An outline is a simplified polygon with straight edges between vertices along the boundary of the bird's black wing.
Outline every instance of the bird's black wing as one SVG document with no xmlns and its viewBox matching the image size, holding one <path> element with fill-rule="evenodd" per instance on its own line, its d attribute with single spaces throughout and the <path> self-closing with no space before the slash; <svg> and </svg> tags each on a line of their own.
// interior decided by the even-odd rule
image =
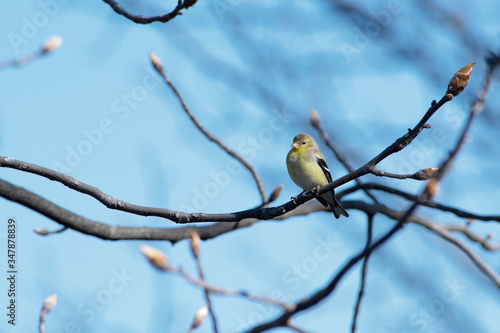
<svg viewBox="0 0 500 333">
<path fill-rule="evenodd" d="M 325 160 L 319 155 L 315 154 L 316 159 L 319 166 L 320 166 L 326 177 L 328 182 L 331 183 L 332 181 L 332 177 Z"/>
</svg>

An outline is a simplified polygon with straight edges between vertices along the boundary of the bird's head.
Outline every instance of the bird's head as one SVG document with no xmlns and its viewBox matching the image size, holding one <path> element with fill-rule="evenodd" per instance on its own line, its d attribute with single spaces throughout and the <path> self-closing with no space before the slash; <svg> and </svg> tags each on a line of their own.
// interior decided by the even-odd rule
<svg viewBox="0 0 500 333">
<path fill-rule="evenodd" d="M 313 138 L 309 135 L 304 133 L 301 133 L 294 137 L 293 144 L 291 145 L 293 149 L 299 151 L 303 151 L 309 149 L 317 149 L 317 145 Z"/>
</svg>

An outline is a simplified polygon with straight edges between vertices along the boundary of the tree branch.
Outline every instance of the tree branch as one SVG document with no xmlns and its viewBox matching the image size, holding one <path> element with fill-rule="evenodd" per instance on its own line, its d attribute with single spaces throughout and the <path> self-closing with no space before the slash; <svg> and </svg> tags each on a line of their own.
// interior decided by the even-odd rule
<svg viewBox="0 0 500 333">
<path fill-rule="evenodd" d="M 362 268 L 361 277 L 360 288 L 358 294 L 352 321 L 351 332 L 354 333 L 356 330 L 356 322 L 360 309 L 361 302 L 364 292 L 366 281 L 367 270 L 368 262 L 370 255 L 371 254 L 367 254 L 364 259 Z M 367 214 L 367 240 L 365 250 L 369 248 L 372 242 L 373 228 L 373 222 L 374 214 Z"/>
<path fill-rule="evenodd" d="M 353 172 L 354 168 L 350 164 L 344 154 L 332 144 L 327 133 L 326 132 L 323 127 L 318 114 L 316 110 L 312 109 L 311 112 L 310 121 L 313 127 L 317 129 L 325 143 L 333 152 L 341 164 L 345 167 L 348 172 Z M 369 191 L 367 189 L 363 189 L 367 196 L 371 198 L 374 202 L 378 202 L 377 198 Z M 355 181 L 359 186 L 363 183 L 360 178 L 356 178 Z"/>
<path fill-rule="evenodd" d="M 39 333 L 45 333 L 45 319 L 46 315 L 52 311 L 55 307 L 57 304 L 57 293 L 46 298 L 43 304 L 42 309 L 40 313 L 39 324 Z"/>
<path fill-rule="evenodd" d="M 4 62 L 0 62 L 0 70 L 5 68 L 14 67 L 20 66 L 35 60 L 49 53 L 54 51 L 60 47 L 62 43 L 62 39 L 58 36 L 54 36 L 45 42 L 45 44 L 39 50 L 28 55 L 20 58 Z"/>
<path fill-rule="evenodd" d="M 205 279 L 204 272 L 199 256 L 201 251 L 200 250 L 200 237 L 194 230 L 191 234 L 191 250 L 197 266 L 199 277 L 201 282 L 205 283 Z M 207 303 L 208 311 L 212 319 L 214 333 L 218 333 L 217 319 L 216 319 L 210 295 L 210 291 L 207 287 L 203 287 L 204 291 L 205 298 Z"/>
<path fill-rule="evenodd" d="M 426 201 L 421 204 L 427 207 L 434 208 L 440 210 L 444 212 L 448 212 L 452 213 L 458 217 L 473 219 L 481 221 L 495 221 L 500 222 L 500 216 L 496 215 L 481 215 L 474 213 L 469 212 L 459 209 L 438 203 L 434 201 Z M 382 191 L 393 194 L 397 195 L 410 201 L 415 201 L 417 198 L 417 196 L 401 190 L 387 186 L 375 183 L 363 183 L 363 184 L 354 186 L 339 192 L 336 197 L 341 197 L 348 194 L 355 192 L 359 189 L 370 189 Z"/>
<path fill-rule="evenodd" d="M 460 240 L 454 237 L 448 230 L 447 226 L 443 226 L 439 224 L 420 218 L 414 220 L 414 223 L 421 225 L 437 234 L 439 236 L 448 241 L 456 246 L 465 253 L 480 270 L 486 275 L 500 288 L 500 276 L 486 263 L 482 260 L 466 245 Z M 495 250 L 499 249 L 498 245 Z"/>
<path fill-rule="evenodd" d="M 200 236 L 201 239 L 210 239 L 235 230 L 251 226 L 261 220 L 256 218 L 249 218 L 243 219 L 238 222 L 221 222 L 205 226 L 194 226 L 171 228 L 127 227 L 110 225 L 88 219 L 56 205 L 42 197 L 27 190 L 0 179 L 0 196 L 29 208 L 64 226 L 63 230 L 69 228 L 88 235 L 107 240 L 165 240 L 175 243 L 184 239 L 189 239 L 192 231 L 196 231 Z M 284 220 L 290 217 L 304 215 L 319 211 L 326 211 L 326 208 L 322 206 L 319 202 L 311 201 L 288 213 L 275 217 L 274 220 Z M 42 231 L 42 234 L 51 234 L 51 232 L 46 233 Z M 348 201 L 344 206 L 349 207 Z"/>
<path fill-rule="evenodd" d="M 161 250 L 148 246 L 141 246 L 141 251 L 152 265 L 159 270 L 168 273 L 173 273 L 183 278 L 186 282 L 215 294 L 230 296 L 239 296 L 251 300 L 269 304 L 281 307 L 286 310 L 291 310 L 293 306 L 291 304 L 285 303 L 279 300 L 258 295 L 241 290 L 233 289 L 226 289 L 215 287 L 206 283 L 205 279 L 197 279 L 185 271 L 184 271 L 182 267 L 174 268 L 170 263 L 170 261 L 166 255 Z M 194 250 L 199 252 L 199 248 Z M 193 241 L 191 244 L 193 250 Z"/>
<path fill-rule="evenodd" d="M 438 169 L 436 168 L 431 168 L 420 170 L 412 174 L 396 174 L 379 170 L 375 168 L 371 168 L 369 173 L 376 176 L 380 177 L 384 177 L 403 180 L 408 179 L 412 179 L 422 181 L 428 180 L 430 179 L 433 172 L 428 172 L 428 170 L 436 169 Z M 434 173 L 438 171 L 436 170 L 435 171 Z"/>
<path fill-rule="evenodd" d="M 153 16 L 149 17 L 140 15 L 136 15 L 131 13 L 124 9 L 124 7 L 117 2 L 113 0 L 102 0 L 106 3 L 109 4 L 114 11 L 118 14 L 123 16 L 128 19 L 136 23 L 141 24 L 148 24 L 154 22 L 160 22 L 164 23 L 169 21 L 177 16 L 182 14 L 181 9 L 187 9 L 195 3 L 197 2 L 193 0 L 179 0 L 177 5 L 172 12 L 165 14 L 161 14 L 157 16 Z"/>
<path fill-rule="evenodd" d="M 163 68 L 161 61 L 154 53 L 150 53 L 151 60 L 154 68 L 162 77 L 168 86 L 169 86 L 176 96 L 181 104 L 184 110 L 194 124 L 207 139 L 215 143 L 228 154 L 239 161 L 244 167 L 250 171 L 257 185 L 261 198 L 263 204 L 267 204 L 268 200 L 264 184 L 258 173 L 251 163 L 246 160 L 232 149 L 226 145 L 211 133 L 205 129 L 199 120 L 194 116 L 189 107 L 188 107 L 179 91 L 166 74 Z"/>
</svg>

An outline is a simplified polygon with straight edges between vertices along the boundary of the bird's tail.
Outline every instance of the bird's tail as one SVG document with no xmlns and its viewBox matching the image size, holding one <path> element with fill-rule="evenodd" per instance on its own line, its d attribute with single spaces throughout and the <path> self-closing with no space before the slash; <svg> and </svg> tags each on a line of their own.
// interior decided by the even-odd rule
<svg viewBox="0 0 500 333">
<path fill-rule="evenodd" d="M 331 193 L 332 200 L 329 203 L 332 210 L 337 220 L 338 219 L 339 219 L 341 215 L 346 216 L 344 217 L 349 217 L 349 215 L 347 212 L 341 205 L 337 199 L 334 193 Z"/>
</svg>

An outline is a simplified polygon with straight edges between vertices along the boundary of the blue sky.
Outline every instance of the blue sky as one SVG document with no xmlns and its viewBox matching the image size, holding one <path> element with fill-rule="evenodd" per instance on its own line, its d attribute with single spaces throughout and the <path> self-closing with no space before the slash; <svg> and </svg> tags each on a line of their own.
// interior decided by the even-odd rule
<svg viewBox="0 0 500 333">
<path fill-rule="evenodd" d="M 16 59 L 39 49 L 48 38 L 58 34 L 64 41 L 60 49 L 22 67 L 4 69 L 0 74 L 0 154 L 62 171 L 117 198 L 139 205 L 208 212 L 231 212 L 258 206 L 260 198 L 249 172 L 242 170 L 213 192 L 208 192 L 216 174 L 225 171 L 233 160 L 199 133 L 149 63 L 148 51 L 160 56 L 167 72 L 194 113 L 207 129 L 252 162 L 262 177 L 268 192 L 284 183 L 278 205 L 300 192 L 287 175 L 284 159 L 295 134 L 302 132 L 317 134 L 309 124 L 309 109 L 316 108 L 328 133 L 356 167 L 364 164 L 417 122 L 433 100 L 441 97 L 452 74 L 466 64 L 477 62 L 468 91 L 443 107 L 431 120 L 432 129 L 424 131 L 410 147 L 380 164 L 382 170 L 405 173 L 437 165 L 456 141 L 473 94 L 480 89 L 485 71 L 484 54 L 499 47 L 498 2 L 486 1 L 479 3 L 438 1 L 426 9 L 409 1 L 356 2 L 356 6 L 366 9 L 367 17 L 349 16 L 327 1 L 315 3 L 264 1 L 202 1 L 167 24 L 137 25 L 116 14 L 103 2 L 41 0 L 5 4 L 0 12 L 0 61 Z M 47 316 L 46 332 L 186 332 L 196 311 L 204 305 L 203 293 L 178 277 L 154 271 L 139 252 L 139 246 L 146 243 L 164 250 L 173 263 L 196 273 L 187 242 L 104 241 L 69 230 L 61 234 L 41 238 L 32 231 L 36 228 L 55 230 L 59 225 L 17 204 L 0 199 L 0 218 L 6 222 L 10 216 L 17 221 L 18 267 L 18 320 L 15 328 L 0 320 L 0 332 L 24 332 L 36 330 L 41 305 L 47 296 L 58 293 L 58 307 Z M 460 251 L 418 225 L 411 225 L 374 254 L 370 262 L 367 289 L 359 319 L 359 332 L 386 331 L 396 332 L 493 331 L 498 327 L 494 316 L 500 309 L 495 287 Z M 322 287 L 348 258 L 364 247 L 366 224 L 364 214 L 352 210 L 350 220 L 332 221 L 332 214 L 318 213 L 281 222 L 264 222 L 202 243 L 202 259 L 208 281 L 217 286 L 249 290 L 267 296 L 294 301 Z M 439 202 L 484 214 L 498 214 L 499 148 L 498 83 L 495 83 L 484 113 L 476 122 L 467 145 L 442 184 Z M 91 198 L 43 178 L 2 167 L 0 176 L 85 217 L 113 225 L 175 227 L 172 222 L 157 218 L 146 218 L 109 210 Z M 349 273 L 332 296 L 313 309 L 295 317 L 294 323 L 310 332 L 348 331 L 359 282 L 359 267 Z M 231 297 L 213 297 L 221 332 L 233 332 L 277 315 L 278 309 Z M 132 12 L 152 15 L 168 11 L 177 2 L 122 2 Z M 419 182 L 368 178 L 415 193 L 423 187 Z M 421 215 L 440 223 L 462 223 L 451 215 L 421 208 Z M 335 179 L 346 173 L 321 141 L 319 142 Z M 498 256 L 471 243 L 471 248 L 499 272 Z M 380 193 L 380 198 L 394 209 L 404 210 L 409 203 Z M 382 235 L 393 223 L 380 216 L 375 221 L 375 236 Z M 475 223 L 474 230 L 483 236 L 499 228 L 494 224 Z M 5 279 L 1 279 L 1 308 L 7 301 Z M 211 332 L 208 320 L 198 332 Z M 458 21 L 445 21 L 450 15 Z"/>
</svg>

